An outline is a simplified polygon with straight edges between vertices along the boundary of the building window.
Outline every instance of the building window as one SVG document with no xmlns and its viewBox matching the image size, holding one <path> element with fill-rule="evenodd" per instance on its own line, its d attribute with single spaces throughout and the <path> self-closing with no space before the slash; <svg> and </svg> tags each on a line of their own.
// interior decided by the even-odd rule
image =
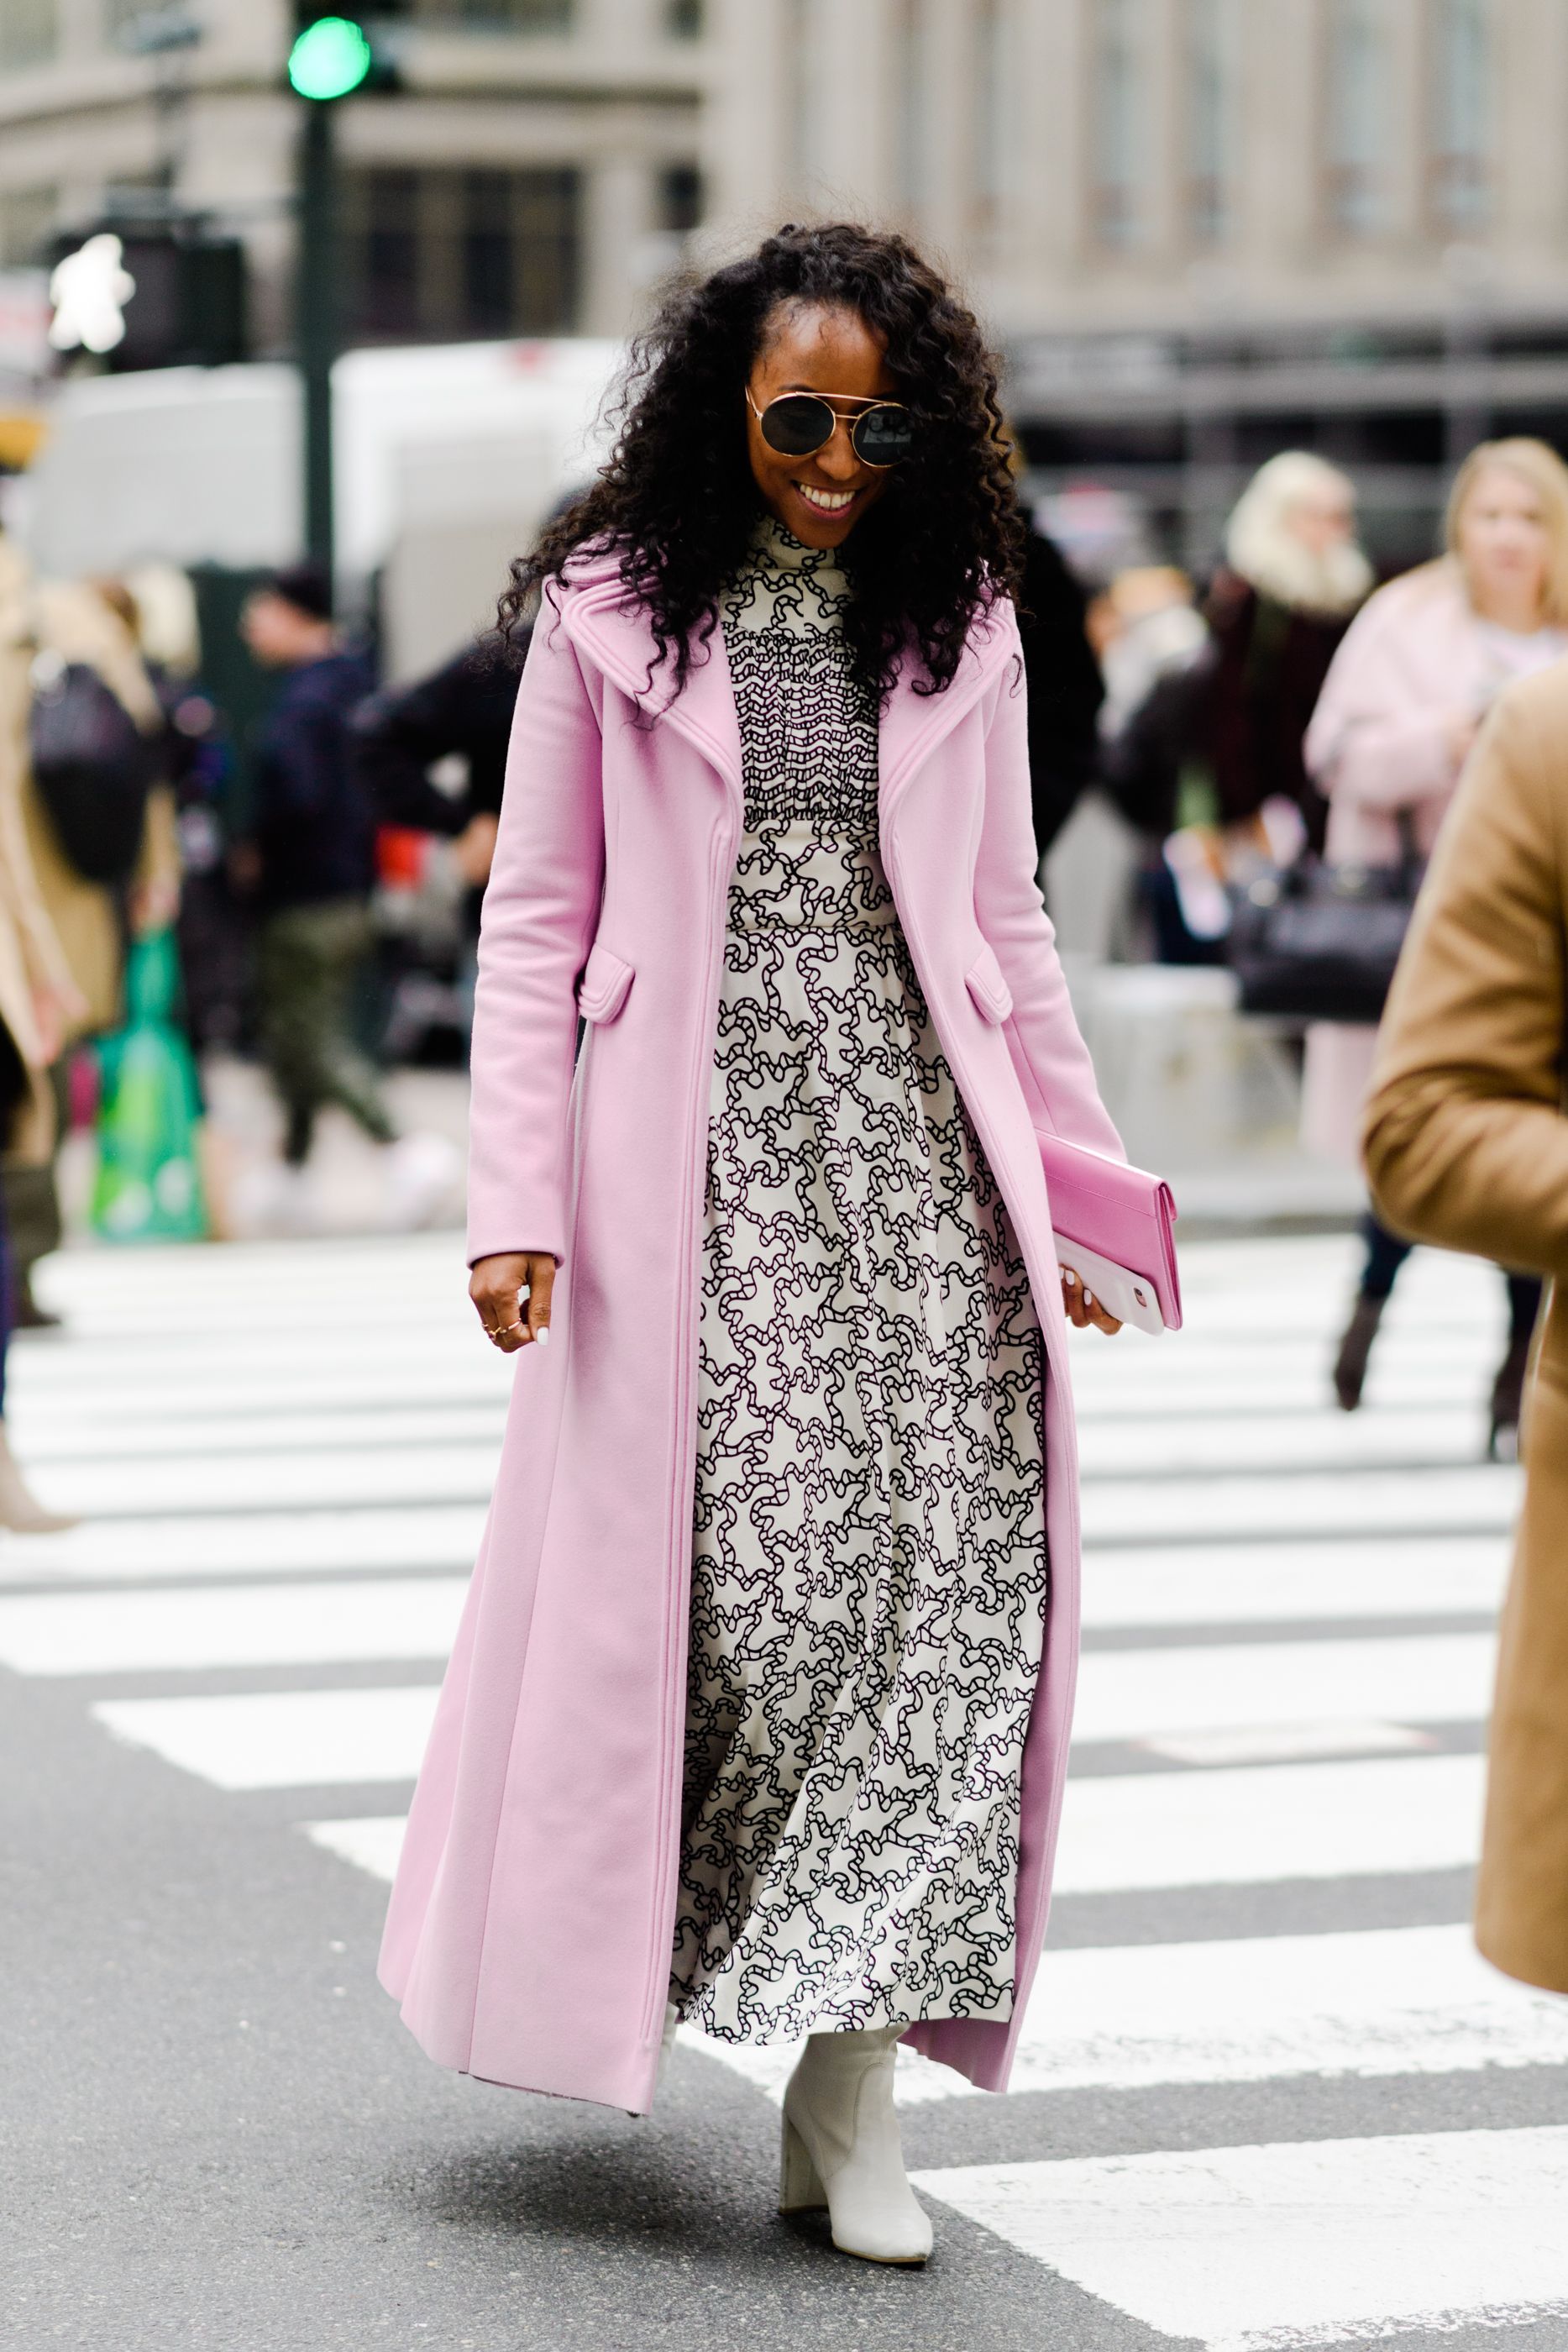
<svg viewBox="0 0 1568 2352">
<path fill-rule="evenodd" d="M 983 232 L 994 231 L 1000 219 L 1008 186 L 1009 109 L 1008 98 L 1009 39 L 1007 0 L 977 0 L 973 55 L 973 182 L 977 224 Z"/>
<path fill-rule="evenodd" d="M 529 33 L 570 31 L 573 20 L 574 0 L 378 0 L 378 5 L 368 13 L 384 18 L 395 18 L 441 27 L 458 27 L 483 31 Z"/>
<path fill-rule="evenodd" d="M 701 172 L 694 163 L 681 163 L 666 167 L 659 175 L 657 186 L 657 225 L 660 232 L 669 236 L 685 237 L 701 226 L 704 192 Z"/>
<path fill-rule="evenodd" d="M 1211 248 L 1226 244 L 1232 231 L 1239 75 L 1239 24 L 1234 0 L 1187 0 L 1184 24 L 1185 150 L 1187 230 L 1193 245 Z"/>
<path fill-rule="evenodd" d="M 44 265 L 58 215 L 58 193 L 49 186 L 0 190 L 0 268 L 31 268 Z"/>
<path fill-rule="evenodd" d="M 1434 0 L 1431 57 L 1429 183 L 1432 213 L 1437 228 L 1450 234 L 1471 233 L 1484 226 L 1490 211 L 1490 122 L 1491 101 L 1491 0 Z"/>
<path fill-rule="evenodd" d="M 1091 208 L 1095 238 L 1114 249 L 1136 245 L 1144 232 L 1147 142 L 1147 14 L 1145 0 L 1095 0 L 1092 26 L 1090 130 L 1091 142 Z"/>
<path fill-rule="evenodd" d="M 345 173 L 344 202 L 353 335 L 363 341 L 444 340 L 567 332 L 576 323 L 580 267 L 580 179 L 575 169 L 549 167 L 526 170 L 373 169 Z"/>
<path fill-rule="evenodd" d="M 704 0 L 668 0 L 667 23 L 669 33 L 675 38 L 691 39 L 701 37 L 706 30 Z"/>
<path fill-rule="evenodd" d="M 930 142 L 929 105 L 928 0 L 902 0 L 895 21 L 894 130 L 896 195 L 908 218 L 916 220 L 922 209 L 927 183 L 927 165 Z"/>
<path fill-rule="evenodd" d="M 1327 208 L 1332 226 L 1345 236 L 1362 237 L 1376 235 L 1385 225 L 1385 163 L 1392 131 L 1390 117 L 1390 47 L 1385 0 L 1332 0 L 1328 34 L 1325 153 Z"/>
<path fill-rule="evenodd" d="M 0 0 L 0 68 L 17 69 L 47 63 L 57 56 L 59 41 L 58 0 Z"/>
</svg>

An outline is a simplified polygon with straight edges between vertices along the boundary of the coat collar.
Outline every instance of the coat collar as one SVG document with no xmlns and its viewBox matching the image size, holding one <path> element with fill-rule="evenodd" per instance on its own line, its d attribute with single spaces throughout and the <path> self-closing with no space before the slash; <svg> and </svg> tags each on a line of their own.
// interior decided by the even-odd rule
<svg viewBox="0 0 1568 2352">
<path fill-rule="evenodd" d="M 742 796 L 741 747 L 732 680 L 721 625 L 699 649 L 682 693 L 671 700 L 667 669 L 654 667 L 655 644 L 645 611 L 623 586 L 615 557 L 595 553 L 576 567 L 559 601 L 562 623 L 572 640 L 614 686 L 689 741 L 716 768 L 738 803 Z M 916 661 L 906 662 L 879 720 L 879 789 L 883 817 L 920 767 L 982 696 L 1019 646 L 1010 606 L 1003 603 L 982 615 L 972 629 L 953 680 L 940 694 L 923 694 L 915 690 L 926 674 Z"/>
</svg>

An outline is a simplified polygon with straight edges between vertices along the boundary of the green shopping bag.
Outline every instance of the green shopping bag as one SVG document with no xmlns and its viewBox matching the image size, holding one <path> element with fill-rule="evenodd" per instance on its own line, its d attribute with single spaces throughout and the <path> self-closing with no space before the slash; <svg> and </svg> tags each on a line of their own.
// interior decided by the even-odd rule
<svg viewBox="0 0 1568 2352">
<path fill-rule="evenodd" d="M 200 1103 L 195 1069 L 188 1045 L 172 1019 L 180 985 L 174 934 L 165 929 L 132 944 L 126 971 L 127 1022 L 123 1028 L 98 1044 L 101 1098 L 97 1125 L 98 1160 L 90 1210 L 92 1228 L 112 1242 L 203 1239 L 208 1230 L 194 1150 Z"/>
</svg>

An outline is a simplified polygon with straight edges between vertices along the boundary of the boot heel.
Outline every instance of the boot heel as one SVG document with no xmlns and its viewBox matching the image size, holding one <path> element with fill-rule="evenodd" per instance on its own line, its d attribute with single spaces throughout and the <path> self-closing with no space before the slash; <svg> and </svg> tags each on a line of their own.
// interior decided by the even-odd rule
<svg viewBox="0 0 1568 2352">
<path fill-rule="evenodd" d="M 782 2120 L 779 2211 L 784 2213 L 827 2209 L 827 2194 L 804 2139 L 785 2114 Z"/>
</svg>

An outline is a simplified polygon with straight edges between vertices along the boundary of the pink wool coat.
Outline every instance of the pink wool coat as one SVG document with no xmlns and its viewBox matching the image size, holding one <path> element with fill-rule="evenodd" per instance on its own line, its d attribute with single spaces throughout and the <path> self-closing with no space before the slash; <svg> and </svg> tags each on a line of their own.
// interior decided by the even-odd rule
<svg viewBox="0 0 1568 2352">
<path fill-rule="evenodd" d="M 1458 764 L 1448 741 L 1448 723 L 1462 709 L 1479 713 L 1504 681 L 1466 593 L 1458 565 L 1448 558 L 1388 583 L 1368 600 L 1336 653 L 1305 740 L 1306 765 L 1331 804 L 1324 855 L 1333 862 L 1395 865 L 1402 856 L 1398 815 L 1407 813 L 1421 856 L 1429 855 L 1458 782 Z M 1321 1156 L 1359 1165 L 1361 1113 L 1370 1085 L 1376 1031 L 1371 1024 L 1320 1023 L 1308 1032 L 1301 1120 L 1302 1143 Z"/>
<path fill-rule="evenodd" d="M 540 620 L 519 694 L 495 867 L 485 906 L 473 1065 L 469 1255 L 548 1248 L 559 1259 L 550 1347 L 521 1354 L 491 1514 L 410 1818 L 382 1949 L 382 1979 L 431 2057 L 486 2080 L 643 2112 L 652 2105 L 674 1931 L 680 1829 L 698 1344 L 698 1278 L 711 1070 L 729 880 L 743 822 L 740 738 L 721 633 L 671 707 L 643 611 L 603 561 L 587 566 Z M 946 2021 L 915 2026 L 908 2039 L 985 2088 L 1003 2088 L 1045 1929 L 1077 1663 L 1079 1517 L 1066 1336 L 1037 1128 L 1120 1155 L 1078 1033 L 1035 881 L 1024 698 L 1014 615 L 1005 604 L 976 625 L 955 681 L 933 697 L 901 680 L 880 722 L 880 827 L 886 872 L 938 1035 L 1014 1222 L 1044 1329 L 1050 1596 L 1045 1650 L 1024 1758 L 1016 2003 L 1013 2021 Z M 577 1013 L 589 1029 L 574 1077 Z"/>
</svg>

